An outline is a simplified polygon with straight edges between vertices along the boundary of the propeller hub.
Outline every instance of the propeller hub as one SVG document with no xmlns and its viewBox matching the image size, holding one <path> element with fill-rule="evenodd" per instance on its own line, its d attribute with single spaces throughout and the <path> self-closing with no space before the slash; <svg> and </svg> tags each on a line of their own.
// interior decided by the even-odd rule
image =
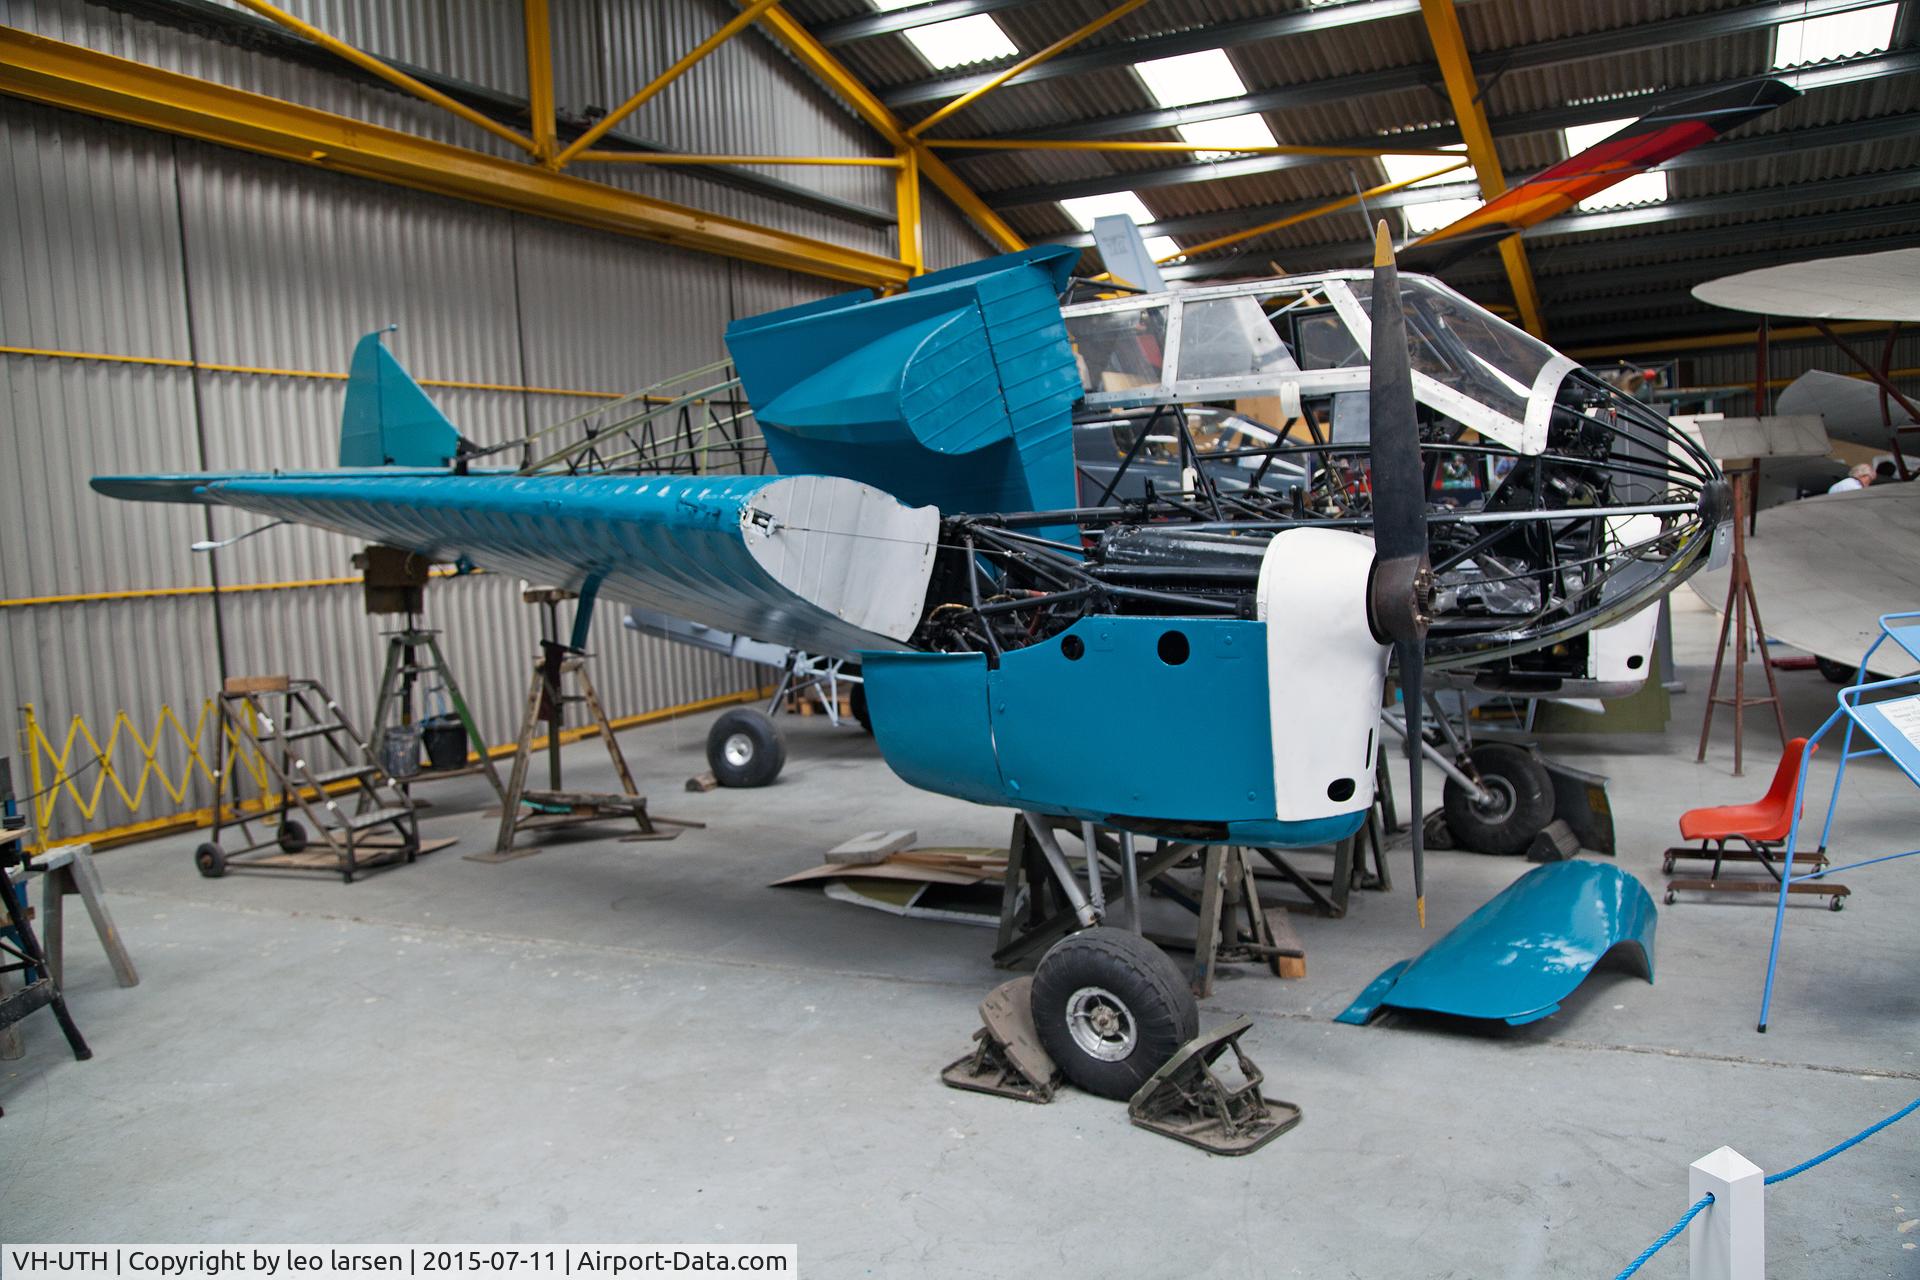
<svg viewBox="0 0 1920 1280">
<path fill-rule="evenodd" d="M 1424 554 L 1375 559 L 1368 588 L 1368 623 L 1376 640 L 1383 644 L 1423 641 L 1430 624 L 1434 591 L 1434 576 L 1428 557 Z"/>
</svg>

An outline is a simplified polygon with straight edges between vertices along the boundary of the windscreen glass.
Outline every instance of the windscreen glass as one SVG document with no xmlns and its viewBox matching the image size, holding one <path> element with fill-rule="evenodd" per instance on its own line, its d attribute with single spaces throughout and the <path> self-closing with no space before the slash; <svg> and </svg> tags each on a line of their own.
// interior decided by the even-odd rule
<svg viewBox="0 0 1920 1280">
<path fill-rule="evenodd" d="M 1065 316 L 1085 392 L 1091 393 L 1114 392 L 1160 385 L 1165 358 L 1168 308 L 1164 305 L 1132 309 Z"/>
<path fill-rule="evenodd" d="M 1529 398 L 1542 371 L 1558 354 L 1522 330 L 1495 317 L 1439 283 L 1423 277 L 1403 276 L 1400 281 L 1412 369 L 1516 422 L 1526 421 Z M 1359 279 L 1349 285 L 1362 308 L 1370 308 L 1371 280 Z M 1540 389 L 1549 397 L 1555 388 Z"/>
</svg>

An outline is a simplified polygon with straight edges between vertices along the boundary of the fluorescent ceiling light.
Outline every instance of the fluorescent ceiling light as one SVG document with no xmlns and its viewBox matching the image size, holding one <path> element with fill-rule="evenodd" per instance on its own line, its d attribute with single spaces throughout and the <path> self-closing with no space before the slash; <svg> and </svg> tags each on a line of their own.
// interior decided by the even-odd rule
<svg viewBox="0 0 1920 1280">
<path fill-rule="evenodd" d="M 1422 174 L 1430 174 L 1454 162 L 1444 157 L 1425 155 L 1390 154 L 1378 157 L 1386 171 L 1388 181 L 1395 183 L 1414 178 Z M 1457 170 L 1446 174 L 1424 179 L 1411 185 L 1421 187 L 1445 183 L 1471 180 L 1470 174 Z M 1463 147 L 1450 147 L 1449 151 L 1461 151 Z"/>
<path fill-rule="evenodd" d="M 1577 210 L 1588 212 L 1663 202 L 1669 196 L 1667 176 L 1663 171 L 1653 170 L 1632 176 L 1578 203 Z"/>
<path fill-rule="evenodd" d="M 1566 153 L 1570 157 L 1586 150 L 1634 122 L 1633 116 L 1591 124 L 1568 127 L 1562 131 Z"/>
<path fill-rule="evenodd" d="M 1251 147 L 1264 147 L 1276 145 L 1276 139 L 1263 117 L 1256 113 L 1178 126 L 1177 131 L 1185 142 L 1219 149 L 1195 153 L 1195 159 L 1217 159 Z"/>
<path fill-rule="evenodd" d="M 1060 201 L 1061 207 L 1082 230 L 1091 232 L 1096 219 L 1103 216 L 1121 215 L 1128 217 L 1139 227 L 1157 221 L 1135 192 L 1129 190 Z M 1180 254 L 1182 249 L 1172 237 L 1156 236 L 1145 239 L 1147 252 L 1157 260 Z"/>
<path fill-rule="evenodd" d="M 908 29 L 901 33 L 935 69 L 945 69 L 1017 56 L 1018 50 L 990 15 L 978 14 Z"/>
<path fill-rule="evenodd" d="M 1245 94 L 1245 86 L 1223 50 L 1214 49 L 1195 53 L 1137 63 L 1133 68 L 1159 106 L 1168 108 L 1238 96 Z"/>
<path fill-rule="evenodd" d="M 1881 52 L 1889 47 L 1898 8 L 1897 2 L 1781 24 L 1776 28 L 1772 66 L 1776 69 L 1824 61 L 1856 54 Z"/>
<path fill-rule="evenodd" d="M 1406 222 L 1407 232 L 1410 236 L 1424 236 L 1474 212 L 1482 206 L 1482 201 L 1470 197 L 1429 202 L 1405 206 L 1402 210 Z"/>
</svg>

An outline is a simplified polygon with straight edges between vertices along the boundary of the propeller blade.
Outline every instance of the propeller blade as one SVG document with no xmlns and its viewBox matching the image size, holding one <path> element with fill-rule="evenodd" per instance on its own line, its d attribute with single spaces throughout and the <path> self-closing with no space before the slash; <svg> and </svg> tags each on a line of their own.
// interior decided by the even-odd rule
<svg viewBox="0 0 1920 1280">
<path fill-rule="evenodd" d="M 1425 927 L 1423 769 L 1423 755 L 1420 745 L 1424 712 L 1423 689 L 1423 645 L 1417 641 L 1400 643 L 1396 648 L 1406 732 L 1405 741 L 1409 767 L 1410 821 L 1410 845 L 1417 914 L 1420 927 Z"/>
<path fill-rule="evenodd" d="M 1390 233 L 1383 219 L 1377 226 L 1371 305 L 1372 348 L 1369 387 L 1371 482 L 1376 559 L 1383 561 L 1426 556 L 1427 540 L 1422 469 L 1404 319 Z M 1391 638 L 1404 638 L 1396 631 Z"/>
<path fill-rule="evenodd" d="M 1429 618 L 1432 576 L 1428 553 L 1425 487 L 1405 325 L 1391 236 L 1383 220 L 1377 226 L 1370 312 L 1372 336 L 1369 381 L 1371 478 L 1375 556 L 1368 600 L 1370 625 L 1377 641 L 1395 645 L 1405 712 L 1412 801 L 1411 841 L 1417 913 L 1425 926 L 1422 771 L 1419 741 L 1424 644 Z"/>
</svg>

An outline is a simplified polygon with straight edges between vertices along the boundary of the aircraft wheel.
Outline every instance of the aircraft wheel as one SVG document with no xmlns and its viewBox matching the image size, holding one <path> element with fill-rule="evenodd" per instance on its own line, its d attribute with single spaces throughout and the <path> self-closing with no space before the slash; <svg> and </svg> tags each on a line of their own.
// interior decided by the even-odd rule
<svg viewBox="0 0 1920 1280">
<path fill-rule="evenodd" d="M 1476 804 L 1470 793 L 1450 779 L 1443 790 L 1443 811 L 1459 848 L 1501 856 L 1522 854 L 1553 817 L 1552 782 L 1545 768 L 1529 750 L 1506 744 L 1490 743 L 1474 748 L 1468 755 L 1492 799 L 1487 804 Z"/>
<path fill-rule="evenodd" d="M 785 754 L 784 744 L 772 720 L 762 712 L 749 708 L 736 708 L 717 718 L 709 733 L 706 750 L 710 769 L 722 786 L 747 788 L 767 785 L 776 778 L 784 766 Z"/>
<path fill-rule="evenodd" d="M 289 854 L 302 852 L 309 846 L 309 835 L 303 824 L 296 820 L 289 818 L 282 820 L 277 830 L 276 841 L 282 851 Z"/>
<path fill-rule="evenodd" d="M 1185 977 L 1164 952 L 1132 931 L 1099 926 L 1069 936 L 1050 948 L 1039 964 L 1032 987 L 1031 1006 L 1039 1038 L 1067 1079 L 1080 1089 L 1107 1098 L 1127 1100 L 1182 1045 L 1198 1034 L 1198 1008 Z"/>
<path fill-rule="evenodd" d="M 225 875 L 227 870 L 227 863 L 223 852 L 217 844 L 212 842 L 202 842 L 195 850 L 194 859 L 197 870 L 205 878 L 219 878 Z"/>
</svg>

